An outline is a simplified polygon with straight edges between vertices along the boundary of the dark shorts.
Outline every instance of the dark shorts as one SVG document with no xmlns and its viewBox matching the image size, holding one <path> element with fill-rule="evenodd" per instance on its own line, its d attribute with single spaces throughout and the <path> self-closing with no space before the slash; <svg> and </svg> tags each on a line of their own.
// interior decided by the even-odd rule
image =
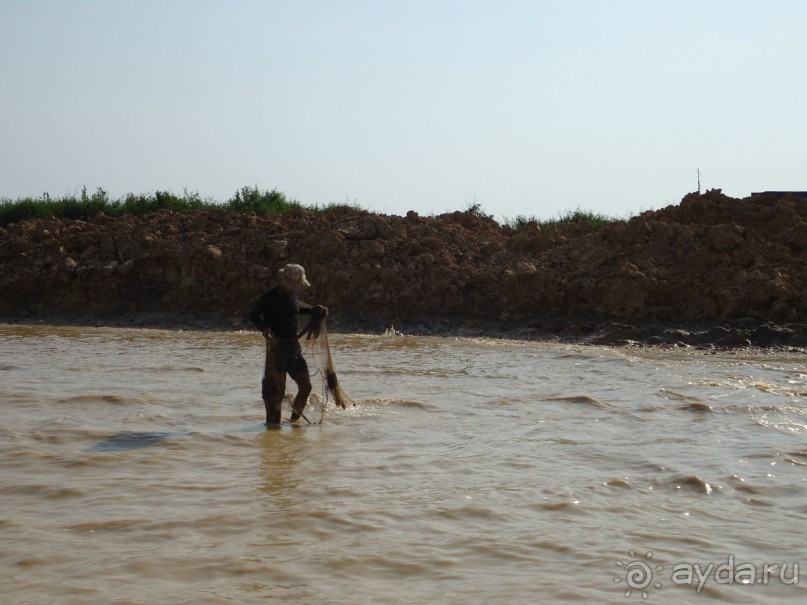
<svg viewBox="0 0 807 605">
<path fill-rule="evenodd" d="M 284 339 L 274 338 L 272 347 L 275 369 L 279 374 L 287 373 L 293 376 L 299 374 L 308 374 L 308 369 L 307 362 L 303 356 L 299 342 L 295 339 Z"/>
</svg>

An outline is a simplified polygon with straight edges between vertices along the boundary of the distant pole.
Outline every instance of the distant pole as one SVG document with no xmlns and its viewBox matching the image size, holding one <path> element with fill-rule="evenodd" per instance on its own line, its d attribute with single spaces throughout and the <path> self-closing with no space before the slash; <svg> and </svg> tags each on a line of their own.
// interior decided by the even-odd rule
<svg viewBox="0 0 807 605">
<path fill-rule="evenodd" d="M 701 173 L 700 169 L 697 169 L 697 189 L 699 195 L 701 192 Z"/>
</svg>

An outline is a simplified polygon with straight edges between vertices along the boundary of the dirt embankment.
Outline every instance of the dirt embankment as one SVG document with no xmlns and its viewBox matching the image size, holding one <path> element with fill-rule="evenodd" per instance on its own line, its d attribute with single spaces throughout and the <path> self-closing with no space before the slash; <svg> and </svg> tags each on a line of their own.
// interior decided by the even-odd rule
<svg viewBox="0 0 807 605">
<path fill-rule="evenodd" d="M 313 285 L 302 298 L 328 305 L 337 325 L 379 327 L 388 322 L 423 333 L 461 326 L 487 331 L 521 329 L 525 335 L 561 334 L 610 343 L 632 340 L 694 343 L 708 341 L 728 346 L 759 345 L 807 346 L 807 202 L 794 198 L 756 197 L 736 200 L 717 191 L 687 195 L 681 203 L 599 229 L 580 223 L 540 229 L 535 224 L 515 231 L 467 211 L 430 217 L 378 215 L 344 208 L 322 213 L 300 211 L 284 216 L 239 215 L 225 212 L 173 213 L 165 210 L 149 216 L 112 219 L 101 214 L 88 220 L 43 220 L 0 227 L 0 315 L 9 318 L 58 318 L 70 313 L 94 315 L 173 313 L 190 318 L 211 313 L 239 326 L 259 293 L 269 285 L 276 270 L 289 261 L 304 265 Z"/>
</svg>

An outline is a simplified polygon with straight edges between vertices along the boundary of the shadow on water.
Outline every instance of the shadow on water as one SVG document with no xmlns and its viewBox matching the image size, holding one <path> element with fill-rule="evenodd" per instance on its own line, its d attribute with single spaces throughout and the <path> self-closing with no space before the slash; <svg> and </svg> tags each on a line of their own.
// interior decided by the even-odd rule
<svg viewBox="0 0 807 605">
<path fill-rule="evenodd" d="M 89 448 L 88 451 L 102 452 L 109 451 L 124 451 L 143 448 L 158 444 L 172 437 L 184 436 L 190 434 L 185 432 L 170 432 L 144 431 L 142 432 L 120 433 L 102 441 Z"/>
</svg>

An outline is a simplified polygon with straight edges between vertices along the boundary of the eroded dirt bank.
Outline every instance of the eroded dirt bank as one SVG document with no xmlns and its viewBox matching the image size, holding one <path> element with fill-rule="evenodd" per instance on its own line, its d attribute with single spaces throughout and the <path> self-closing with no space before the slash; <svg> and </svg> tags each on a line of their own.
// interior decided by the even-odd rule
<svg viewBox="0 0 807 605">
<path fill-rule="evenodd" d="M 794 198 L 756 197 L 736 200 L 717 191 L 688 195 L 678 204 L 596 230 L 588 224 L 567 224 L 542 230 L 531 224 L 517 232 L 471 212 L 456 212 L 432 217 L 379 215 L 344 208 L 322 213 L 300 211 L 284 216 L 253 216 L 219 212 L 173 213 L 166 211 L 143 217 L 32 221 L 0 227 L 0 315 L 8 319 L 78 317 L 144 317 L 159 313 L 181 318 L 223 318 L 229 326 L 240 327 L 256 296 L 270 283 L 276 269 L 288 262 L 304 264 L 313 286 L 301 298 L 328 305 L 337 327 L 378 329 L 388 322 L 422 333 L 464 328 L 494 335 L 499 329 L 543 336 L 555 334 L 607 343 L 630 341 L 712 343 L 727 346 L 807 346 L 807 202 Z"/>
</svg>

